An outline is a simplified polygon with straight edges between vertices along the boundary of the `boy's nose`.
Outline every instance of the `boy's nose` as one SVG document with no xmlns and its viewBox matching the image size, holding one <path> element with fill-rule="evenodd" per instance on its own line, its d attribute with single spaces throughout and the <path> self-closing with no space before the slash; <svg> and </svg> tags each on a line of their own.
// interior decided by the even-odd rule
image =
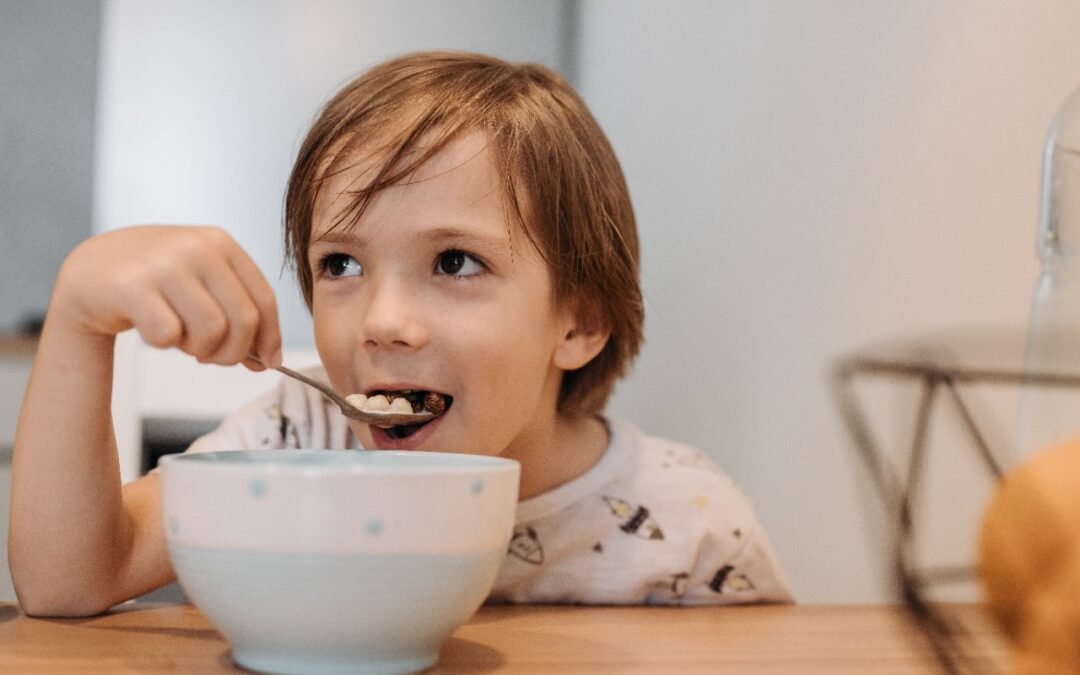
<svg viewBox="0 0 1080 675">
<path fill-rule="evenodd" d="M 392 281 L 384 281 L 372 284 L 363 323 L 363 342 L 369 346 L 390 347 L 408 349 L 417 349 L 425 345 L 429 336 L 424 324 L 420 319 L 418 299 L 414 289 L 403 283 Z"/>
</svg>

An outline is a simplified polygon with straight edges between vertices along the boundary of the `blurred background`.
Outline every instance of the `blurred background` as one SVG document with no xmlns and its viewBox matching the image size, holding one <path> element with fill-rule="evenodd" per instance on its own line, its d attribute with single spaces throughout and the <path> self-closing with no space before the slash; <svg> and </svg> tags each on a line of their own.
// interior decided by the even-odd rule
<svg viewBox="0 0 1080 675">
<path fill-rule="evenodd" d="M 5 510 L 11 437 L 33 346 L 17 335 L 33 328 L 46 307 L 54 274 L 69 249 L 94 232 L 141 223 L 217 224 L 230 230 L 277 286 L 287 344 L 301 354 L 312 346 L 309 322 L 294 283 L 282 269 L 280 222 L 283 189 L 299 140 L 323 101 L 354 74 L 388 57 L 416 49 L 461 48 L 550 65 L 573 81 L 609 135 L 629 179 L 643 243 L 643 280 L 647 304 L 646 347 L 631 377 L 620 388 L 609 410 L 654 433 L 698 445 L 720 461 L 754 503 L 802 602 L 873 602 L 893 599 L 883 515 L 857 464 L 828 391 L 828 368 L 839 357 L 875 342 L 982 326 L 1024 327 L 1038 270 L 1035 248 L 1042 146 L 1054 113 L 1080 80 L 1080 5 L 1066 0 L 912 0 L 681 0 L 408 1 L 280 0 L 0 0 L 0 332 L 0 485 Z M 929 556 L 967 561 L 988 483 L 960 461 L 942 468 L 943 483 L 928 512 L 941 526 Z M 886 427 L 901 435 L 908 405 L 903 393 L 877 392 L 899 418 L 883 417 Z M 173 392 L 189 401 L 205 395 L 197 377 Z M 0 598 L 11 598 L 10 581 L 0 574 Z"/>
</svg>

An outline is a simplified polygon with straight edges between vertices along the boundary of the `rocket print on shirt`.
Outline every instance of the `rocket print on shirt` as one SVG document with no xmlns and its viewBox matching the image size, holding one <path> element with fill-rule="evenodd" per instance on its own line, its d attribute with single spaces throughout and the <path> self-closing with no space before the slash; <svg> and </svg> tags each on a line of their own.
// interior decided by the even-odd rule
<svg viewBox="0 0 1080 675">
<path fill-rule="evenodd" d="M 648 605 L 679 605 L 689 588 L 689 574 L 684 572 L 670 575 L 653 583 L 643 602 Z"/>
<path fill-rule="evenodd" d="M 616 517 L 624 519 L 619 527 L 628 534 L 632 534 L 644 539 L 655 540 L 663 540 L 664 536 L 659 525 L 650 515 L 648 509 L 639 505 L 636 509 L 628 501 L 604 495 L 603 499 Z"/>
<path fill-rule="evenodd" d="M 265 447 L 277 448 L 300 448 L 299 435 L 295 425 L 291 419 L 283 413 L 279 405 L 274 404 L 264 409 L 266 416 L 274 425 L 277 438 L 272 438 L 268 436 L 263 436 L 262 443 Z"/>
<path fill-rule="evenodd" d="M 530 564 L 539 565 L 544 562 L 544 553 L 543 548 L 535 531 L 532 527 L 516 527 L 513 532 L 508 553 Z"/>
<path fill-rule="evenodd" d="M 666 580 L 659 581 L 654 584 L 654 589 L 665 591 L 671 594 L 676 600 L 682 597 L 688 591 L 689 574 L 684 573 L 670 575 Z"/>
<path fill-rule="evenodd" d="M 734 573 L 734 567 L 730 565 L 724 565 L 717 572 L 709 584 L 709 588 L 713 591 L 720 594 L 735 593 L 751 590 L 755 588 L 751 581 L 743 573 Z"/>
</svg>

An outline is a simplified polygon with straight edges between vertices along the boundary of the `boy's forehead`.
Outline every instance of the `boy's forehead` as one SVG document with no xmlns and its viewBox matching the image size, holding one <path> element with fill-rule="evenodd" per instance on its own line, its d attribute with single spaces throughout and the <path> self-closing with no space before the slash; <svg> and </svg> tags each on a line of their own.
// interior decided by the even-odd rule
<svg viewBox="0 0 1080 675">
<path fill-rule="evenodd" d="M 344 169 L 371 177 L 376 173 L 391 159 L 394 149 L 378 142 L 363 142 L 353 134 L 345 136 L 331 148 L 322 162 L 323 170 L 333 174 Z M 410 177 L 415 180 L 445 172 L 474 159 L 490 159 L 491 144 L 487 135 L 478 130 L 471 130 L 458 135 L 445 143 L 438 152 L 421 163 Z M 393 169 L 413 163 L 426 154 L 439 142 L 439 130 L 433 130 L 423 136 L 402 152 Z"/>
<path fill-rule="evenodd" d="M 407 175 L 392 185 L 381 189 L 372 196 L 373 201 L 379 199 L 381 193 L 407 190 L 416 199 L 429 199 L 443 207 L 466 207 L 481 200 L 497 197 L 501 206 L 505 191 L 496 166 L 495 153 L 486 135 L 477 130 L 453 139 L 433 155 L 425 159 Z M 356 224 L 350 216 L 357 202 L 375 180 L 388 160 L 385 153 L 373 154 L 358 148 L 350 151 L 349 144 L 343 143 L 340 149 L 323 160 L 325 168 L 314 210 L 311 236 L 313 240 L 333 230 L 350 228 Z M 390 173 L 422 158 L 431 149 L 431 141 L 422 139 L 399 159 L 395 166 L 387 167 Z"/>
</svg>

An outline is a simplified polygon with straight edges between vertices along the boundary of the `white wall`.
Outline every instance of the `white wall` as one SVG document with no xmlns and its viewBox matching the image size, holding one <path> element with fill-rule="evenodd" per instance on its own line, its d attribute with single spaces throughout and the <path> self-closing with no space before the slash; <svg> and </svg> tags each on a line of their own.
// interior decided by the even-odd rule
<svg viewBox="0 0 1080 675">
<path fill-rule="evenodd" d="M 346 0 L 155 0 L 108 0 L 104 3 L 94 201 L 95 231 L 143 223 L 213 224 L 227 228 L 249 252 L 269 279 L 276 280 L 286 345 L 312 345 L 309 322 L 290 274 L 281 272 L 281 207 L 287 176 L 304 131 L 323 102 L 344 82 L 371 65 L 397 54 L 418 49 L 468 49 L 560 67 L 563 2 L 503 2 L 497 0 L 369 2 Z"/>
<path fill-rule="evenodd" d="M 579 72 L 583 94 L 608 132 L 627 172 L 642 232 L 648 316 L 645 353 L 614 407 L 650 429 L 708 447 L 752 497 L 803 601 L 862 601 L 891 596 L 882 576 L 888 569 L 880 531 L 869 532 L 863 511 L 876 509 L 827 391 L 826 370 L 832 359 L 868 343 L 898 336 L 985 324 L 1024 325 L 1037 270 L 1034 248 L 1042 144 L 1052 117 L 1080 77 L 1080 5 L 1063 1 L 1021 2 L 703 1 L 678 3 L 590 0 L 584 5 Z M 948 477 L 931 518 L 940 521 L 961 513 L 960 523 L 935 535 L 947 558 L 969 555 L 987 481 L 969 466 Z M 947 453 L 968 452 L 954 437 L 940 449 Z"/>
</svg>

